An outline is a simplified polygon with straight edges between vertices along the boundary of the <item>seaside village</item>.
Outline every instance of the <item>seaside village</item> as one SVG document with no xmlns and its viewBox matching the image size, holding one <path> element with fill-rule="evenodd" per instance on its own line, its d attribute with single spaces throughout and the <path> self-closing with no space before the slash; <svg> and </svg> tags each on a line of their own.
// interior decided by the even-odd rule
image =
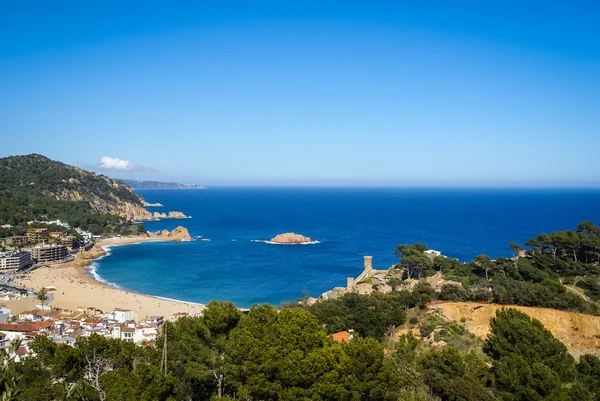
<svg viewBox="0 0 600 401">
<path fill-rule="evenodd" d="M 78 337 L 89 336 L 93 333 L 107 337 L 129 341 L 139 344 L 153 344 L 161 333 L 164 320 L 174 321 L 182 317 L 200 315 L 201 311 L 172 313 L 168 316 L 148 316 L 140 320 L 135 310 L 119 308 L 109 311 L 104 311 L 91 307 L 74 310 L 64 310 L 51 307 L 53 293 L 57 288 L 47 287 L 38 292 L 13 284 L 15 278 L 27 279 L 29 272 L 38 267 L 73 260 L 76 254 L 90 249 L 94 244 L 94 237 L 89 233 L 77 229 L 78 236 L 74 236 L 39 226 L 61 227 L 65 230 L 70 230 L 67 224 L 57 220 L 49 222 L 35 222 L 36 227 L 28 230 L 26 235 L 9 237 L 2 239 L 2 252 L 0 256 L 1 291 L 0 296 L 0 349 L 8 349 L 11 341 L 20 340 L 20 345 L 14 356 L 18 359 L 30 354 L 29 342 L 36 336 L 45 335 L 54 342 L 73 345 Z M 368 294 L 374 291 L 388 292 L 393 290 L 388 282 L 392 277 L 392 269 L 384 270 L 373 270 L 372 256 L 365 256 L 363 272 L 356 278 L 347 278 L 347 287 L 337 287 L 321 295 L 318 299 L 330 299 L 339 297 L 348 292 Z M 6 307 L 22 298 L 36 299 L 35 308 L 16 312 L 17 308 Z M 447 284 L 458 284 L 443 279 L 438 275 L 426 279 L 428 283 L 437 290 Z M 333 335 L 334 340 L 348 342 L 351 338 L 353 333 L 341 332 Z M 438 251 L 430 250 L 426 252 L 431 258 L 441 255 Z M 402 286 L 410 286 L 416 284 L 418 280 L 405 280 Z M 315 303 L 318 298 L 310 298 L 302 302 Z"/>
<path fill-rule="evenodd" d="M 67 223 L 57 221 L 29 221 L 30 227 L 24 235 L 9 236 L 0 240 L 1 249 L 0 258 L 0 349 L 6 349 L 12 340 L 19 339 L 21 344 L 16 353 L 17 360 L 30 353 L 29 343 L 36 335 L 46 335 L 54 342 L 72 345 L 79 336 L 88 336 L 94 333 L 110 338 L 115 338 L 142 344 L 153 344 L 160 333 L 165 316 L 149 316 L 139 321 L 137 311 L 119 308 L 109 311 L 103 311 L 92 308 L 78 308 L 78 310 L 64 310 L 53 308 L 51 302 L 56 288 L 49 286 L 38 292 L 33 291 L 14 283 L 15 279 L 27 280 L 29 273 L 39 267 L 73 261 L 78 253 L 90 250 L 94 244 L 94 237 L 91 233 L 78 229 L 71 229 Z M 177 312 L 170 315 L 167 319 L 174 321 L 183 316 L 192 316 L 197 313 Z M 36 307 L 30 310 L 21 310 L 24 304 Z M 0 228 L 10 229 L 10 225 L 4 225 Z"/>
</svg>

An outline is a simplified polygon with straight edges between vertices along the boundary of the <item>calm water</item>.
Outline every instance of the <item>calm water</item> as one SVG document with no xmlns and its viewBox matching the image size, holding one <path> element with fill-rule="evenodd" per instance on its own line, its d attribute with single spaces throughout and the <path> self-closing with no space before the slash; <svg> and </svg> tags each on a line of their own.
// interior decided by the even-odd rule
<svg viewBox="0 0 600 401">
<path fill-rule="evenodd" d="M 146 223 L 148 230 L 170 229 L 183 224 L 192 236 L 206 236 L 211 240 L 182 243 L 152 243 L 112 247 L 109 256 L 97 262 L 97 273 L 106 281 L 137 292 L 164 297 L 206 303 L 212 299 L 231 300 L 241 307 L 264 302 L 275 304 L 300 297 L 303 290 L 315 297 L 335 286 L 344 286 L 346 277 L 358 275 L 362 270 L 362 256 L 372 254 L 375 268 L 387 268 L 395 262 L 393 254 L 397 244 L 421 242 L 449 256 L 467 261 L 482 253 L 495 257 L 510 256 L 509 241 L 523 242 L 539 233 L 573 228 L 584 219 L 600 224 L 600 190 L 358 189 L 211 189 L 207 190 L 138 190 L 149 203 L 160 202 L 165 208 L 150 208 L 159 211 L 178 210 L 194 218 L 183 220 L 168 220 Z M 274 245 L 250 241 L 270 238 L 288 230 L 300 233 L 321 242 L 313 245 Z"/>
</svg>

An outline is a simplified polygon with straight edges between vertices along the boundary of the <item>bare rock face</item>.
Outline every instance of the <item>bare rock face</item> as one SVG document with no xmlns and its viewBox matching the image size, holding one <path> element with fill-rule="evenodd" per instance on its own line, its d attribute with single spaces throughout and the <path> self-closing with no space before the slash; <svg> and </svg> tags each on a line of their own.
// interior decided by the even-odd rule
<svg viewBox="0 0 600 401">
<path fill-rule="evenodd" d="M 143 206 L 146 207 L 163 207 L 163 205 L 159 203 L 149 203 L 145 201 L 143 201 Z"/>
<path fill-rule="evenodd" d="M 106 255 L 106 251 L 100 246 L 99 245 L 95 245 L 88 251 L 83 251 L 79 254 L 83 260 L 97 259 L 98 258 L 102 256 Z"/>
<path fill-rule="evenodd" d="M 293 233 L 283 233 L 276 236 L 270 240 L 270 242 L 282 244 L 298 244 L 314 242 L 311 238 L 303 236 L 299 234 Z"/>
<path fill-rule="evenodd" d="M 187 229 L 181 226 L 179 226 L 170 232 L 168 230 L 164 230 L 160 233 L 160 237 L 174 241 L 187 241 L 192 240 L 192 238 L 189 233 Z"/>
<path fill-rule="evenodd" d="M 174 218 L 172 219 L 179 218 L 187 218 L 187 216 L 181 212 L 175 211 L 171 211 L 167 213 L 154 212 L 151 216 L 155 219 L 159 219 Z"/>
<path fill-rule="evenodd" d="M 152 220 L 152 214 L 141 206 L 128 202 L 120 202 L 114 205 L 100 205 L 99 202 L 92 202 L 92 207 L 98 210 L 102 211 L 103 207 L 108 209 L 108 213 L 120 216 L 130 221 L 143 221 Z"/>
</svg>

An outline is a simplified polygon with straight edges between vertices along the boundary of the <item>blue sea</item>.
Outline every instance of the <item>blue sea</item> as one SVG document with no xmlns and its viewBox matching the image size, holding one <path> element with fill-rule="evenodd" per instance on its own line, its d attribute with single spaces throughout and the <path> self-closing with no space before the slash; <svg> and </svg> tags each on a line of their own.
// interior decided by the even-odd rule
<svg viewBox="0 0 600 401">
<path fill-rule="evenodd" d="M 148 243 L 111 247 L 110 255 L 96 262 L 96 273 L 107 282 L 132 291 L 162 297 L 204 303 L 213 299 L 234 301 L 239 307 L 248 307 L 255 303 L 278 304 L 301 297 L 304 291 L 314 297 L 336 286 L 345 286 L 347 277 L 361 274 L 364 255 L 372 255 L 375 269 L 385 269 L 395 263 L 394 250 L 399 243 L 421 243 L 466 262 L 480 254 L 487 254 L 494 258 L 510 255 L 509 241 L 524 242 L 540 233 L 575 228 L 580 221 L 589 220 L 600 225 L 600 190 L 498 189 L 398 189 L 216 188 L 204 190 L 138 190 L 149 203 L 160 202 L 165 208 L 150 208 L 151 211 L 180 211 L 193 218 L 150 222 L 144 225 L 152 231 L 185 226 L 192 236 L 208 239 L 177 243 Z M 308 236 L 320 243 L 307 245 L 279 245 L 252 241 L 269 239 L 277 234 L 290 231 Z"/>
</svg>

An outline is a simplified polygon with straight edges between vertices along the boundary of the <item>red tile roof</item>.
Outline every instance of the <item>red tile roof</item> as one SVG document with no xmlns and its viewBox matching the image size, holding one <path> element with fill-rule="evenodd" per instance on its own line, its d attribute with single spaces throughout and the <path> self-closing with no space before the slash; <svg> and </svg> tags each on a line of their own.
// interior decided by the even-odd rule
<svg viewBox="0 0 600 401">
<path fill-rule="evenodd" d="M 348 331 L 342 331 L 344 332 L 340 332 L 332 334 L 331 336 L 335 342 L 341 343 L 342 342 L 349 343 L 350 341 L 350 335 Z"/>
<path fill-rule="evenodd" d="M 19 332 L 26 332 L 43 330 L 52 326 L 54 322 L 48 321 L 37 322 L 24 324 L 0 324 L 0 331 Z"/>
</svg>

